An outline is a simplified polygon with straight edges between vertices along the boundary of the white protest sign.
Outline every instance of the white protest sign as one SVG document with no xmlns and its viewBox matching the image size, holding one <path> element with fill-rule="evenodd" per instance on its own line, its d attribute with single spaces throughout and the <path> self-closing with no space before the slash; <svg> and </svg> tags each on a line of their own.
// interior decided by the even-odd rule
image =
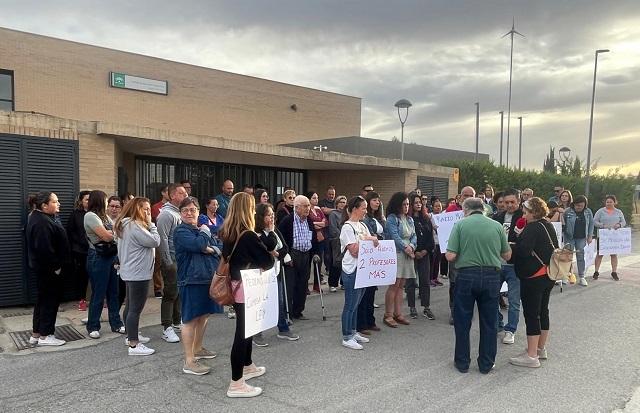
<svg viewBox="0 0 640 413">
<path fill-rule="evenodd" d="M 563 238 L 562 223 L 560 222 L 551 222 L 552 226 L 553 225 L 557 236 L 558 244 L 561 248 L 563 245 Z"/>
<path fill-rule="evenodd" d="M 601 229 L 598 231 L 599 245 L 599 255 L 626 254 L 631 254 L 631 228 L 621 228 L 616 230 L 612 229 Z"/>
<path fill-rule="evenodd" d="M 258 269 L 241 270 L 242 284 L 244 292 L 245 316 L 245 339 L 277 325 L 278 319 L 278 287 L 275 269 L 273 268 L 264 272 Z"/>
<path fill-rule="evenodd" d="M 372 286 L 377 286 L 394 284 L 396 280 L 397 268 L 397 256 L 394 240 L 381 240 L 375 248 L 372 241 L 360 241 L 359 246 L 358 260 L 355 284 L 355 288 L 362 288 Z"/>
<path fill-rule="evenodd" d="M 439 241 L 440 248 L 443 253 L 446 252 L 449 238 L 454 224 L 464 218 L 464 211 L 455 211 L 453 212 L 444 213 L 438 214 L 433 214 L 434 221 L 437 226 L 438 237 Z"/>
<path fill-rule="evenodd" d="M 597 242 L 593 241 L 591 243 L 586 245 L 583 250 L 584 254 L 585 269 L 588 268 L 595 263 L 595 258 L 597 253 L 596 248 L 596 243 Z"/>
</svg>

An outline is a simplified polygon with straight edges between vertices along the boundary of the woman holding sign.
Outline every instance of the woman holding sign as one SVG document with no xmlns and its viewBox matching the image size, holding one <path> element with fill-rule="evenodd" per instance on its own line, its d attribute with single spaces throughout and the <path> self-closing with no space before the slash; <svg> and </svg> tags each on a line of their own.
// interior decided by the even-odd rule
<svg viewBox="0 0 640 413">
<path fill-rule="evenodd" d="M 605 201 L 605 207 L 599 209 L 594 216 L 594 226 L 599 229 L 612 229 L 616 230 L 626 226 L 626 221 L 623 212 L 616 208 L 617 202 L 615 195 L 607 195 Z M 614 280 L 618 282 L 619 278 L 617 273 L 618 259 L 616 254 L 611 254 L 611 264 L 612 270 L 611 275 Z M 597 255 L 595 259 L 595 271 L 592 279 L 597 280 L 599 276 L 599 270 L 603 257 L 602 255 Z"/>
<path fill-rule="evenodd" d="M 232 379 L 227 392 L 227 397 L 238 398 L 254 397 L 262 394 L 262 388 L 246 385 L 246 380 L 263 375 L 266 371 L 265 367 L 257 367 L 251 360 L 252 344 L 252 337 L 245 338 L 245 313 L 244 294 L 240 270 L 255 268 L 267 269 L 273 267 L 273 257 L 254 231 L 255 225 L 255 200 L 253 196 L 243 192 L 235 194 L 231 199 L 220 235 L 223 241 L 223 256 L 228 259 L 232 285 L 235 291 L 235 302 L 233 306 L 236 313 L 236 329 L 230 356 L 232 372 Z"/>
<path fill-rule="evenodd" d="M 176 253 L 177 275 L 177 283 L 181 304 L 181 311 L 183 326 L 181 336 L 185 355 L 185 359 L 182 371 L 187 374 L 202 375 L 209 373 L 210 367 L 200 364 L 199 360 L 216 358 L 216 354 L 206 349 L 202 345 L 209 315 L 213 313 L 220 313 L 222 309 L 209 295 L 209 286 L 218 263 L 221 243 L 213 238 L 209 226 L 204 222 L 198 227 L 199 206 L 195 198 L 188 197 L 183 200 L 179 206 L 180 215 L 182 223 L 176 227 L 173 237 Z"/>
<path fill-rule="evenodd" d="M 385 296 L 385 313 L 383 321 L 388 327 L 397 328 L 398 324 L 409 325 L 409 321 L 402 315 L 403 294 L 406 279 L 417 278 L 414 266 L 415 253 L 417 242 L 413 219 L 409 215 L 409 200 L 407 194 L 403 192 L 397 192 L 392 195 L 387 208 L 387 223 L 385 229 L 385 239 L 394 240 L 397 254 L 397 278 L 395 284 L 389 286 Z"/>
<path fill-rule="evenodd" d="M 345 221 L 340 234 L 340 245 L 341 251 L 344 255 L 342 261 L 342 279 L 345 290 L 345 301 L 342 313 L 342 345 L 351 349 L 360 350 L 364 347 L 359 343 L 368 343 L 369 339 L 360 335 L 357 331 L 357 310 L 365 289 L 355 289 L 356 274 L 358 261 L 359 245 L 360 240 L 373 240 L 374 246 L 378 246 L 378 237 L 370 235 L 366 226 L 361 222 L 367 212 L 367 202 L 361 195 L 351 199 L 343 213 Z"/>
</svg>

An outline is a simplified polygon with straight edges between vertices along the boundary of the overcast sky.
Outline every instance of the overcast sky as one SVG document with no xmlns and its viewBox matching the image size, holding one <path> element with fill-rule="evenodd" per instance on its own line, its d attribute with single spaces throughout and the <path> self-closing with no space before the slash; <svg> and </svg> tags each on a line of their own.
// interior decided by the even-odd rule
<svg viewBox="0 0 640 413">
<path fill-rule="evenodd" d="M 501 36 L 510 30 L 514 16 L 517 30 L 527 37 L 516 37 L 514 51 L 510 164 L 517 164 L 518 116 L 523 116 L 523 167 L 540 169 L 549 146 L 568 146 L 574 154 L 586 159 L 595 49 L 612 49 L 599 57 L 594 127 L 593 158 L 599 160 L 598 173 L 617 167 L 637 175 L 640 167 L 640 1 L 550 0 L 523 1 L 455 0 L 432 1 L 378 0 L 338 1 L 304 0 L 243 1 L 183 0 L 179 2 L 155 1 L 0 1 L 0 26 L 128 51 L 362 97 L 362 136 L 385 139 L 401 134 L 394 102 L 403 97 L 413 102 L 405 128 L 405 140 L 426 145 L 473 151 L 475 134 L 475 102 L 480 101 L 480 151 L 499 159 L 500 111 L 505 110 L 505 144 L 510 40 Z"/>
</svg>

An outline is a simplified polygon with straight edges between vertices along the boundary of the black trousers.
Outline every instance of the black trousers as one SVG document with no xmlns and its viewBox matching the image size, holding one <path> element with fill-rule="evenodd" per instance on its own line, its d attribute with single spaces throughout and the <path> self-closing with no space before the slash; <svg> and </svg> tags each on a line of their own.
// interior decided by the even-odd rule
<svg viewBox="0 0 640 413">
<path fill-rule="evenodd" d="M 37 300 L 34 307 L 33 318 L 33 332 L 44 336 L 53 335 L 55 331 L 55 324 L 61 296 L 63 281 L 61 275 L 56 275 L 53 271 L 45 270 L 40 270 L 36 272 L 37 291 Z"/>
<path fill-rule="evenodd" d="M 421 259 L 414 260 L 414 264 L 418 278 L 419 279 L 407 279 L 405 290 L 407 295 L 407 300 L 409 308 L 415 308 L 415 293 L 416 283 L 419 283 L 419 293 L 421 305 L 426 308 L 430 307 L 430 275 L 431 268 L 430 255 L 428 254 Z"/>
<path fill-rule="evenodd" d="M 128 339 L 136 341 L 138 340 L 138 333 L 140 316 L 145 306 L 149 290 L 149 281 L 124 281 L 126 289 L 126 302 L 123 313 L 123 320 L 126 330 Z"/>
<path fill-rule="evenodd" d="M 364 294 L 359 305 L 357 309 L 357 330 L 364 330 L 376 326 L 374 311 L 375 291 L 377 290 L 377 286 L 365 287 Z"/>
<path fill-rule="evenodd" d="M 87 261 L 87 253 L 72 252 L 73 266 L 73 283 L 75 291 L 74 298 L 80 299 L 86 299 L 87 288 L 88 284 Z"/>
<path fill-rule="evenodd" d="M 550 279 L 546 275 L 533 278 L 520 279 L 520 292 L 522 307 L 526 325 L 526 332 L 527 336 L 533 336 L 540 335 L 542 330 L 549 330 L 549 310 L 548 305 L 551 292 L 556 283 Z"/>
<path fill-rule="evenodd" d="M 304 252 L 292 249 L 291 248 L 290 253 L 292 260 L 293 266 L 285 266 L 289 303 L 290 313 L 293 318 L 299 318 L 302 314 L 305 308 L 308 286 L 310 275 L 310 263 L 311 255 L 310 251 Z"/>
<path fill-rule="evenodd" d="M 243 368 L 252 364 L 252 337 L 244 339 L 245 327 L 245 307 L 244 303 L 235 303 L 233 305 L 236 315 L 236 328 L 232 347 L 230 355 L 230 359 L 232 371 L 232 380 L 236 381 L 243 377 Z"/>
</svg>

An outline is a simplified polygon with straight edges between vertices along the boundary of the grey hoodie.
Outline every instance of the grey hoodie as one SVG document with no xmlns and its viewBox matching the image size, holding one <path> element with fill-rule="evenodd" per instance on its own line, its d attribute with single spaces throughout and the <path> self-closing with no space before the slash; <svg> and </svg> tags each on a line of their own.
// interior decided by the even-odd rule
<svg viewBox="0 0 640 413">
<path fill-rule="evenodd" d="M 175 263 L 175 249 L 173 241 L 173 234 L 175 229 L 181 222 L 181 220 L 179 208 L 169 202 L 167 202 L 162 208 L 156 221 L 158 232 L 160 236 L 160 254 L 162 261 L 162 263 L 168 266 Z"/>
<path fill-rule="evenodd" d="M 120 276 L 123 281 L 145 281 L 152 279 L 155 256 L 155 248 L 159 246 L 160 242 L 160 238 L 155 224 L 151 223 L 148 230 L 126 217 L 123 221 L 122 237 L 118 241 L 118 256 L 120 263 Z"/>
</svg>

